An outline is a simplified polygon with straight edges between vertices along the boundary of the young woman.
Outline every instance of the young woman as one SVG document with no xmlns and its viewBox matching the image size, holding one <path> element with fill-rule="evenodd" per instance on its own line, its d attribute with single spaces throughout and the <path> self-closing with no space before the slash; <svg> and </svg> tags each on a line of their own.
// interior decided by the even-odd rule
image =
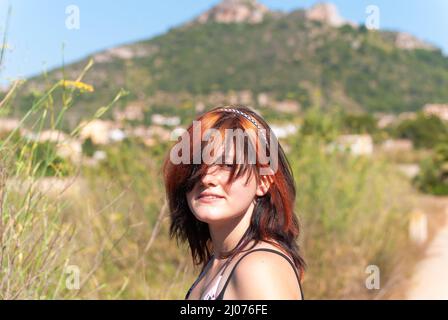
<svg viewBox="0 0 448 320">
<path fill-rule="evenodd" d="M 165 162 L 163 170 L 171 220 L 170 235 L 180 241 L 188 241 L 194 263 L 202 266 L 202 271 L 186 295 L 185 299 L 235 299 L 239 300 L 278 299 L 304 299 L 301 284 L 305 263 L 299 252 L 297 241 L 299 234 L 299 223 L 294 211 L 295 185 L 291 170 L 282 148 L 268 125 L 258 114 L 245 107 L 227 107 L 214 109 L 198 117 L 172 148 Z"/>
</svg>

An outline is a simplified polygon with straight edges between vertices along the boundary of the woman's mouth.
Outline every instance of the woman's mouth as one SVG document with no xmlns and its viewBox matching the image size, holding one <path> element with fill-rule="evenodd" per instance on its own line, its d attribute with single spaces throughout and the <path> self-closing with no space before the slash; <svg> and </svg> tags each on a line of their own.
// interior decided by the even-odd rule
<svg viewBox="0 0 448 320">
<path fill-rule="evenodd" d="M 210 196 L 206 196 L 202 197 L 199 197 L 198 201 L 201 202 L 208 203 L 213 202 L 224 199 L 225 198 L 220 197 Z"/>
<path fill-rule="evenodd" d="M 212 202 L 217 201 L 225 198 L 220 196 L 214 195 L 201 195 L 198 197 L 198 201 L 203 202 Z"/>
</svg>

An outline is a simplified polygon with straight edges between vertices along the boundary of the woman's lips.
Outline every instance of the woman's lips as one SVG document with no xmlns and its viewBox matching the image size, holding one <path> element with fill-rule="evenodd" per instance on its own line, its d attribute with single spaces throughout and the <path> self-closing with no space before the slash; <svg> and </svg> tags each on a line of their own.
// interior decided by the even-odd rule
<svg viewBox="0 0 448 320">
<path fill-rule="evenodd" d="M 204 197 L 197 200 L 201 203 L 213 203 L 223 199 L 224 198 L 216 198 Z"/>
<path fill-rule="evenodd" d="M 218 201 L 224 199 L 223 197 L 210 195 L 203 195 L 205 196 L 200 196 L 198 199 L 199 202 L 203 202 L 208 203 Z"/>
</svg>

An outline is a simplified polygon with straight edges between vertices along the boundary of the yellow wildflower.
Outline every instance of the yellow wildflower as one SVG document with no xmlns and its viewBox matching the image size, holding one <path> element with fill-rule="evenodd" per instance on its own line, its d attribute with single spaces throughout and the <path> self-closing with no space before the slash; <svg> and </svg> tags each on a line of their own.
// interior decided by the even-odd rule
<svg viewBox="0 0 448 320">
<path fill-rule="evenodd" d="M 93 86 L 90 85 L 79 81 L 75 81 L 63 80 L 62 82 L 62 86 L 67 87 L 75 88 L 80 90 L 82 91 L 93 92 L 94 90 Z"/>
</svg>

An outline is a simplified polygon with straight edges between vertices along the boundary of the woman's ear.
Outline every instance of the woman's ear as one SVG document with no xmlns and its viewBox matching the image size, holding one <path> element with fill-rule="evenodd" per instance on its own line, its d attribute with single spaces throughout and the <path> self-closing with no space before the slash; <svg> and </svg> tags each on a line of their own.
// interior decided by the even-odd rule
<svg viewBox="0 0 448 320">
<path fill-rule="evenodd" d="M 270 186 L 273 182 L 273 178 L 270 176 L 262 176 L 260 180 L 260 182 L 258 186 L 257 185 L 256 195 L 260 197 L 265 195 L 268 191 L 270 187 Z"/>
</svg>

